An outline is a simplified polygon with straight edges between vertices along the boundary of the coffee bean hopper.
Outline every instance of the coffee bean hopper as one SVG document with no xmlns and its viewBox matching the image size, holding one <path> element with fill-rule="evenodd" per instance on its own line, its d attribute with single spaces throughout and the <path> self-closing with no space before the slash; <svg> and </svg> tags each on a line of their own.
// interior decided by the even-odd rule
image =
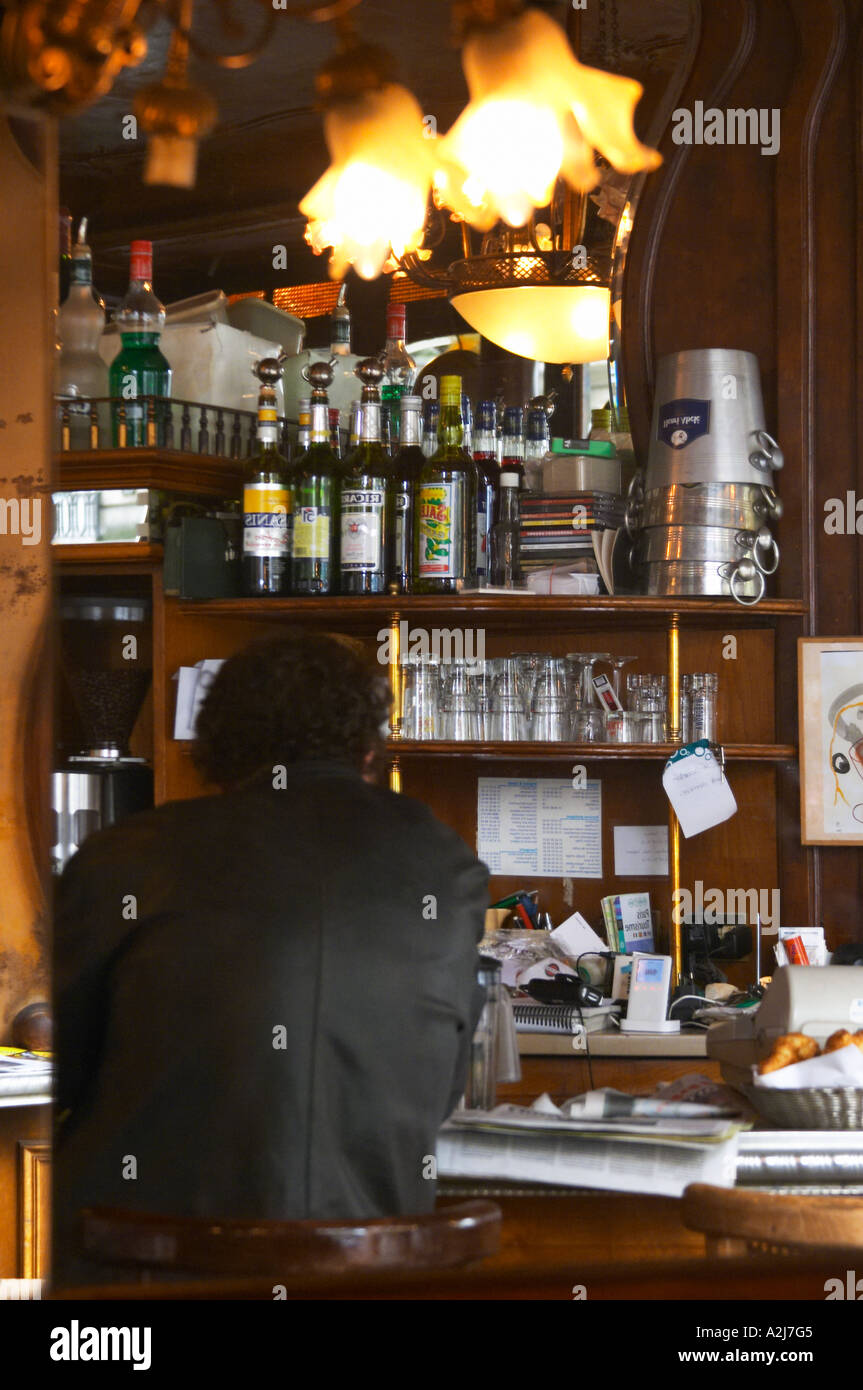
<svg viewBox="0 0 863 1390">
<path fill-rule="evenodd" d="M 74 736 L 81 741 L 66 750 L 52 776 L 52 805 L 54 816 L 52 863 L 55 873 L 62 869 L 89 834 L 153 804 L 153 773 L 146 759 L 130 754 L 129 742 L 152 677 L 150 600 L 69 595 L 61 597 L 59 610 L 61 671 L 78 721 Z"/>
</svg>

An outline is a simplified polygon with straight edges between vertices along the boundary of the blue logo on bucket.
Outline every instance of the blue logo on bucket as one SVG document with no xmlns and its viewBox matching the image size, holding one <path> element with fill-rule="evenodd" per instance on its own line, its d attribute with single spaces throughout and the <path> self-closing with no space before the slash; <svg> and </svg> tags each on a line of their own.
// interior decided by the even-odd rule
<svg viewBox="0 0 863 1390">
<path fill-rule="evenodd" d="M 699 437 L 709 433 L 710 401 L 687 398 L 671 401 L 659 408 L 658 439 L 674 449 L 682 449 Z"/>
</svg>

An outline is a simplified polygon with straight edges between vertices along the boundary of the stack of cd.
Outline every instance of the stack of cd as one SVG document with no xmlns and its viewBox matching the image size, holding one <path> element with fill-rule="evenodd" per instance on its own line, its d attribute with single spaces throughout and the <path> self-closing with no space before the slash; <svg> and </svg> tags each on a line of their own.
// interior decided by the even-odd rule
<svg viewBox="0 0 863 1390">
<path fill-rule="evenodd" d="M 782 449 L 766 431 L 757 357 L 750 353 L 731 349 L 702 349 L 674 353 L 660 359 L 646 475 L 635 479 L 628 502 L 626 524 L 634 543 L 631 558 L 649 595 L 731 596 L 744 605 L 756 604 L 765 594 L 766 577 L 778 569 L 779 551 L 769 523 L 781 517 L 781 504 L 774 487 L 774 472 L 783 466 Z"/>
</svg>

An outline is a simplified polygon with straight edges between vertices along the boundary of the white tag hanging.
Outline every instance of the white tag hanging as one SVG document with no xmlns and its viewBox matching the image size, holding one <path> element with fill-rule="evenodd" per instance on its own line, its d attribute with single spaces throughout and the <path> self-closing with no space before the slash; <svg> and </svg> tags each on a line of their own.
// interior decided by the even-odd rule
<svg viewBox="0 0 863 1390">
<path fill-rule="evenodd" d="M 737 804 L 722 767 L 707 740 L 701 740 L 683 747 L 668 760 L 663 773 L 663 786 L 680 824 L 684 837 L 690 838 L 727 820 L 738 811 Z"/>
</svg>

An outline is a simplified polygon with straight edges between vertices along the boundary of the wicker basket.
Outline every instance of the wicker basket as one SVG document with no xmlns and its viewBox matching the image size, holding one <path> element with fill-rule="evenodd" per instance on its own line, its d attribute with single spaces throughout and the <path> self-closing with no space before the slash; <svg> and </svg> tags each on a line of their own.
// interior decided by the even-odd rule
<svg viewBox="0 0 863 1390">
<path fill-rule="evenodd" d="M 743 1088 L 749 1102 L 762 1118 L 781 1128 L 811 1130 L 852 1130 L 863 1129 L 863 1087 L 806 1088 L 789 1090 L 762 1088 L 751 1085 Z"/>
</svg>

